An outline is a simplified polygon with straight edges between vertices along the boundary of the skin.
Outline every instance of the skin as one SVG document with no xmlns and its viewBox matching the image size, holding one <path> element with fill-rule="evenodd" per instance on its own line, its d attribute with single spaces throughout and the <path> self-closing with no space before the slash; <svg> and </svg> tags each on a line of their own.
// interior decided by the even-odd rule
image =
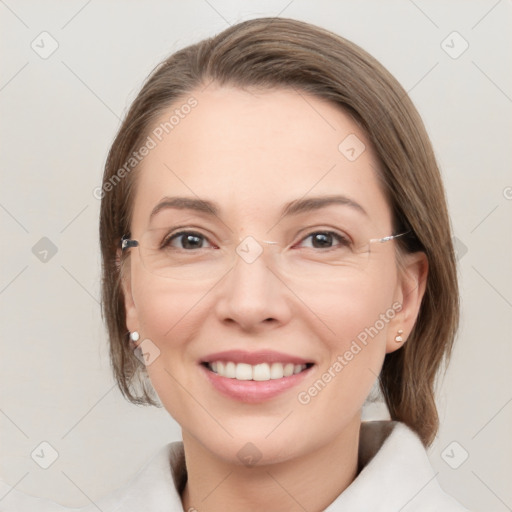
<svg viewBox="0 0 512 512">
<path fill-rule="evenodd" d="M 220 280 L 203 282 L 173 281 L 150 274 L 142 264 L 138 249 L 131 249 L 123 282 L 128 331 L 137 331 L 156 346 L 161 353 L 147 368 L 152 383 L 166 409 L 182 428 L 189 480 L 182 496 L 184 509 L 265 511 L 324 510 L 356 477 L 361 408 L 379 372 L 386 354 L 402 347 L 394 339 L 399 328 L 405 341 L 412 330 L 424 291 L 427 266 L 424 254 L 403 255 L 403 268 L 398 266 L 395 241 L 378 245 L 363 269 L 348 268 L 335 279 L 323 282 L 279 279 L 270 259 L 263 255 L 250 265 L 240 262 Z M 293 229 L 303 217 L 279 219 L 283 204 L 304 197 L 343 194 L 357 201 L 367 211 L 367 217 L 346 206 L 333 205 L 312 214 L 313 227 L 331 225 L 338 214 L 351 217 L 371 239 L 392 234 L 391 211 L 377 179 L 378 163 L 364 134 L 345 112 L 325 101 L 291 89 L 247 90 L 212 84 L 205 89 L 192 92 L 199 105 L 145 157 L 138 172 L 131 230 L 132 238 L 138 239 L 149 226 L 149 214 L 164 196 L 182 196 L 212 200 L 220 205 L 219 215 L 210 220 L 193 212 L 180 212 L 180 219 L 195 226 L 205 226 L 221 238 L 228 235 L 238 241 L 251 234 L 256 240 L 295 241 Z M 303 383 L 264 403 L 244 404 L 220 394 L 205 378 L 198 362 L 209 353 L 233 349 L 252 351 L 269 349 L 299 356 L 316 363 Z M 366 327 L 371 326 L 397 301 L 403 309 L 306 405 L 298 402 L 297 393 L 308 389 Z M 348 134 L 356 134 L 367 149 L 352 163 L 337 148 Z M 236 453 L 250 441 L 262 456 L 255 467 L 244 467 Z M 168 119 L 178 102 L 161 119 Z"/>
</svg>

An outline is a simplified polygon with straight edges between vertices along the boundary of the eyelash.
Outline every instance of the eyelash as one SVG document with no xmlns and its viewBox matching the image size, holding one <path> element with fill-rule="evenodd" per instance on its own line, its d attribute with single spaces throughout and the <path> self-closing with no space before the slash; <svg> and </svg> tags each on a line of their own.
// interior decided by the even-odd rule
<svg viewBox="0 0 512 512">
<path fill-rule="evenodd" d="M 338 242 L 338 247 L 345 247 L 350 246 L 350 241 L 348 237 L 331 230 L 320 230 L 316 231 L 309 232 L 305 237 L 303 237 L 299 243 L 303 242 L 314 235 L 322 234 L 323 235 L 327 235 L 331 236 Z M 331 247 L 327 247 L 326 250 L 335 249 L 337 246 L 333 246 Z"/>
<path fill-rule="evenodd" d="M 302 242 L 303 242 L 314 235 L 322 234 L 323 235 L 330 235 L 337 241 L 339 246 L 346 247 L 351 245 L 350 239 L 346 236 L 331 230 L 318 230 L 316 231 L 311 231 L 296 244 L 292 245 L 295 247 Z M 212 246 L 211 242 L 209 242 L 207 237 L 200 233 L 195 231 L 185 231 L 185 230 L 170 235 L 163 240 L 160 248 L 162 249 L 170 246 L 173 241 L 178 239 L 186 235 L 192 235 L 201 238 L 211 244 Z M 331 247 L 327 247 L 326 250 L 332 249 L 336 249 L 336 245 Z"/>
</svg>

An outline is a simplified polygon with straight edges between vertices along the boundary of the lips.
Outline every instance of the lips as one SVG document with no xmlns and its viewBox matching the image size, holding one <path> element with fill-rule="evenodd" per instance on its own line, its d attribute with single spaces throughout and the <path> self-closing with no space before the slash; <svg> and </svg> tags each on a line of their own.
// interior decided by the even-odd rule
<svg viewBox="0 0 512 512">
<path fill-rule="evenodd" d="M 212 354 L 203 359 L 201 364 L 208 379 L 218 391 L 231 398 L 248 403 L 260 402 L 272 398 L 292 387 L 302 380 L 304 376 L 315 363 L 296 356 L 272 351 L 247 352 L 243 351 L 227 351 Z"/>
</svg>

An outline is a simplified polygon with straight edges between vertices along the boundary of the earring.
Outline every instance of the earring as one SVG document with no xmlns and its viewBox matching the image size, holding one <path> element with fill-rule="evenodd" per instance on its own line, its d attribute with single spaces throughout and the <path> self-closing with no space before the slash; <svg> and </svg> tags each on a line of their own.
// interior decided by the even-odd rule
<svg viewBox="0 0 512 512">
<path fill-rule="evenodd" d="M 399 329 L 397 333 L 397 336 L 395 336 L 395 341 L 396 343 L 400 343 L 404 340 L 403 339 L 401 335 L 403 334 L 403 330 L 401 329 Z"/>
<path fill-rule="evenodd" d="M 137 342 L 140 338 L 140 336 L 138 332 L 136 331 L 134 331 L 130 333 L 130 338 L 133 342 Z"/>
</svg>

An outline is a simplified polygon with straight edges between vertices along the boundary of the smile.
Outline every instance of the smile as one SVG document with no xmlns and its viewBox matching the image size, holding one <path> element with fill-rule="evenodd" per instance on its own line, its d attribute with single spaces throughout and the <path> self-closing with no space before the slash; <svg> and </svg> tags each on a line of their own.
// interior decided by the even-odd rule
<svg viewBox="0 0 512 512">
<path fill-rule="evenodd" d="M 208 369 L 219 376 L 242 381 L 265 381 L 285 378 L 302 372 L 312 365 L 311 363 L 307 364 L 281 363 L 279 362 L 269 363 L 266 362 L 254 365 L 243 363 L 236 363 L 232 361 L 225 362 L 223 361 L 215 361 L 210 363 L 205 363 Z"/>
<path fill-rule="evenodd" d="M 253 352 L 234 350 L 210 354 L 200 362 L 200 367 L 207 380 L 214 389 L 230 399 L 247 403 L 260 403 L 277 397 L 287 391 L 299 385 L 313 369 L 315 363 L 300 357 L 268 350 Z"/>
</svg>

